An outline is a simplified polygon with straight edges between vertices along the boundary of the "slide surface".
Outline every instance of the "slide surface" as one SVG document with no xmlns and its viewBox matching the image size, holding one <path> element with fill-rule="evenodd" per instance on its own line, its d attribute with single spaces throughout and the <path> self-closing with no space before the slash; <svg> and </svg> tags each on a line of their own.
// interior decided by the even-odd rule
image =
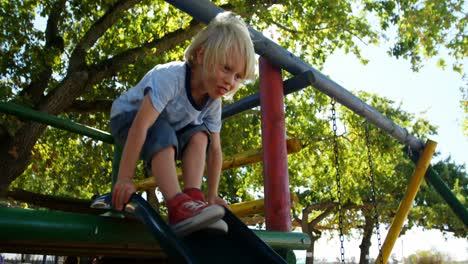
<svg viewBox="0 0 468 264">
<path fill-rule="evenodd" d="M 178 237 L 174 234 L 169 226 L 161 217 L 143 198 L 136 194 L 133 194 L 125 209 L 126 213 L 134 216 L 144 223 L 161 246 L 168 255 L 171 263 L 239 263 L 243 264 L 252 263 L 285 263 L 287 262 L 265 243 L 230 211 L 226 209 L 224 219 L 230 228 L 228 234 L 224 234 L 208 230 L 200 230 L 182 238 Z M 95 208 L 111 209 L 111 194 L 106 194 L 95 199 L 91 206 Z"/>
</svg>

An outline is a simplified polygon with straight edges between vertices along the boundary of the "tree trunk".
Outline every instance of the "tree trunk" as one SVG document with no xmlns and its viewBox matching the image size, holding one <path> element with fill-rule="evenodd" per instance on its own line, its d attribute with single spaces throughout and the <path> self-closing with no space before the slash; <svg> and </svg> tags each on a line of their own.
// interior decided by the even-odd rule
<svg viewBox="0 0 468 264">
<path fill-rule="evenodd" d="M 315 242 L 321 237 L 322 233 L 321 231 L 312 227 L 310 230 L 309 235 L 311 239 L 311 245 L 308 250 L 307 248 L 306 257 L 306 264 L 312 264 L 314 263 L 315 249 Z"/>
<path fill-rule="evenodd" d="M 312 239 L 311 242 L 311 244 L 309 248 L 307 249 L 306 254 L 306 259 L 305 263 L 308 264 L 313 264 L 314 262 L 314 248 L 315 240 Z"/>
<path fill-rule="evenodd" d="M 0 160 L 3 160 L 0 164 L 0 196 L 6 196 L 8 187 L 16 178 L 20 176 L 30 163 L 31 151 L 37 140 L 44 130 L 46 126 L 37 123 L 27 122 L 19 129 L 14 137 L 4 137 L 0 139 Z"/>
<path fill-rule="evenodd" d="M 31 152 L 35 144 L 46 128 L 46 125 L 35 122 L 24 120 L 25 121 L 16 132 L 14 136 L 4 135 L 0 140 L 0 160 L 3 160 L 0 164 L 0 197 L 4 197 L 11 182 L 21 175 L 30 163 L 31 156 Z M 82 93 L 86 86 L 88 76 L 88 72 L 74 72 L 64 79 L 61 84 L 41 101 L 38 107 L 40 111 L 54 115 L 56 115 L 62 112 L 73 103 L 74 99 Z"/>
<path fill-rule="evenodd" d="M 365 215 L 365 223 L 362 241 L 361 245 L 359 246 L 361 250 L 359 264 L 369 264 L 370 257 L 369 255 L 369 251 L 371 244 L 371 239 L 373 232 L 374 226 L 374 222 L 372 216 L 368 215 Z"/>
<path fill-rule="evenodd" d="M 159 201 L 155 193 L 155 188 L 150 188 L 146 190 L 147 198 L 148 203 L 157 211 L 159 211 L 159 207 L 160 207 Z"/>
</svg>

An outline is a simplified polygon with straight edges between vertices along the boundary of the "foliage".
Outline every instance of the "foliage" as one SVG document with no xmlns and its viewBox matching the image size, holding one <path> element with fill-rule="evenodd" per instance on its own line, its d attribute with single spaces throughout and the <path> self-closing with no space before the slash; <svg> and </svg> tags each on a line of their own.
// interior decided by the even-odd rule
<svg viewBox="0 0 468 264">
<path fill-rule="evenodd" d="M 104 144 L 85 137 L 80 137 L 65 131 L 55 131 L 48 129 L 37 143 L 33 151 L 31 164 L 22 176 L 13 183 L 11 187 L 54 196 L 89 198 L 96 194 L 101 194 L 110 191 L 111 168 L 112 158 L 112 146 L 108 144 Z"/>
<path fill-rule="evenodd" d="M 435 251 L 419 251 L 407 257 L 404 262 L 406 263 L 413 264 L 433 264 L 450 263 L 450 257 L 445 255 L 440 252 Z"/>
<path fill-rule="evenodd" d="M 446 203 L 432 186 L 426 183 L 422 185 L 415 202 L 416 205 L 409 217 L 410 225 L 414 224 L 429 229 L 438 229 L 445 233 L 448 232 L 452 233 L 456 236 L 463 238 L 467 236 L 467 230 L 463 223 L 456 216 Z M 434 169 L 451 190 L 464 207 L 468 207 L 468 174 L 464 165 L 458 165 L 448 157 L 447 159 L 440 161 L 433 166 Z"/>
</svg>

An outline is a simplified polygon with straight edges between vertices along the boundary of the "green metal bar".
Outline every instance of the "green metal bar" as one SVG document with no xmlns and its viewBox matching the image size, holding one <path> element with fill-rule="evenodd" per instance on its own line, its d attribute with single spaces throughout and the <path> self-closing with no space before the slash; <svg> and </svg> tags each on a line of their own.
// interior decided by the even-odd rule
<svg viewBox="0 0 468 264">
<path fill-rule="evenodd" d="M 146 229 L 144 225 L 140 222 L 135 220 L 112 217 L 54 211 L 32 210 L 13 208 L 0 208 L 0 227 L 1 233 L 0 248 L 3 248 L 4 243 L 9 244 L 11 248 L 15 245 L 19 246 L 29 243 L 36 243 L 44 245 L 52 244 L 57 245 L 73 245 L 77 247 L 86 248 L 86 245 L 93 247 L 105 246 L 114 249 L 119 248 L 125 251 L 127 248 L 151 248 L 158 247 L 158 243 Z M 279 248 L 299 250 L 306 250 L 310 244 L 310 239 L 305 233 L 281 232 L 276 232 L 257 230 L 253 230 L 258 236 L 273 248 Z"/>
<path fill-rule="evenodd" d="M 441 196 L 449 206 L 458 218 L 464 223 L 465 227 L 468 227 L 468 211 L 463 205 L 457 198 L 446 184 L 440 177 L 433 167 L 430 165 L 425 175 L 425 179 L 430 183 Z M 416 163 L 419 158 L 419 153 L 413 150 L 411 157 L 412 161 Z"/>
<path fill-rule="evenodd" d="M 468 227 L 468 211 L 461 203 L 445 183 L 440 177 L 436 171 L 430 166 L 427 172 L 425 177 L 427 180 L 437 191 L 443 198 L 452 210 L 463 223 L 464 223 L 465 227 Z"/>
<path fill-rule="evenodd" d="M 146 230 L 144 226 L 137 221 L 114 217 L 109 217 L 86 214 L 69 213 L 56 211 L 33 210 L 13 208 L 0 208 L 0 226 L 2 236 L 2 240 L 57 242 L 68 243 L 84 243 L 91 242 L 94 244 L 127 244 L 158 245 L 153 238 Z M 122 242 L 122 238 L 125 238 L 125 242 Z"/>
<path fill-rule="evenodd" d="M 165 255 L 157 243 L 141 223 L 135 220 L 112 217 L 99 216 L 86 214 L 68 213 L 55 211 L 31 210 L 12 208 L 0 208 L 0 228 L 1 232 L 0 247 L 4 252 L 16 252 L 42 254 L 87 255 L 92 254 L 99 255 L 152 257 Z"/>
<path fill-rule="evenodd" d="M 112 165 L 112 185 L 111 187 L 113 191 L 113 188 L 118 179 L 118 175 L 121 158 L 123 150 L 123 146 L 122 146 L 119 144 L 114 144 L 114 151 Z"/>
<path fill-rule="evenodd" d="M 62 129 L 92 138 L 98 140 L 108 143 L 112 144 L 114 143 L 114 139 L 109 133 L 93 128 L 80 124 L 61 118 L 42 112 L 30 109 L 13 103 L 7 102 L 0 102 L 0 112 L 17 116 L 26 119 L 38 122 Z"/>
<path fill-rule="evenodd" d="M 310 237 L 304 233 L 294 232 L 271 231 L 265 230 L 253 230 L 255 234 L 271 247 L 275 249 L 301 250 L 307 250 L 311 243 Z"/>
</svg>

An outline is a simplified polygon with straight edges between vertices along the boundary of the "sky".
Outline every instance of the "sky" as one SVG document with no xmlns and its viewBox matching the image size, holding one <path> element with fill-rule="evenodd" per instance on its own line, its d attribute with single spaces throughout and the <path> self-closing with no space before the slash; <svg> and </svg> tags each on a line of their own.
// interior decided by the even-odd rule
<svg viewBox="0 0 468 264">
<path fill-rule="evenodd" d="M 353 91 L 361 90 L 377 94 L 402 104 L 402 109 L 430 121 L 430 123 L 438 127 L 438 134 L 429 138 L 438 143 L 436 151 L 440 152 L 439 156 L 433 158 L 432 163 L 450 156 L 458 164 L 468 165 L 468 138 L 463 135 L 461 125 L 465 114 L 460 105 L 462 94 L 460 89 L 464 84 L 461 75 L 452 71 L 449 67 L 445 71 L 436 66 L 435 60 L 426 61 L 424 67 L 418 72 L 412 72 L 410 63 L 404 60 L 398 60 L 387 55 L 385 48 L 371 46 L 363 48 L 362 55 L 371 61 L 366 65 L 362 65 L 354 55 L 349 55 L 339 51 L 328 58 L 321 72 L 348 90 Z M 436 250 L 449 256 L 452 260 L 461 261 L 468 261 L 468 240 L 455 238 L 449 235 L 444 237 L 440 231 L 414 228 L 398 239 L 395 244 L 392 253 L 399 260 L 421 250 Z M 337 237 L 330 239 L 323 236 L 315 246 L 316 258 L 333 260 L 340 257 L 340 243 Z M 345 259 L 355 258 L 358 262 L 360 250 L 360 237 L 355 238 L 345 238 Z M 374 234 L 370 254 L 374 259 L 378 254 L 377 239 Z M 386 236 L 387 228 L 382 225 L 381 229 L 382 245 Z M 468 67 L 468 60 L 464 60 L 465 72 Z M 297 254 L 298 258 L 304 258 L 304 252 Z"/>
</svg>

